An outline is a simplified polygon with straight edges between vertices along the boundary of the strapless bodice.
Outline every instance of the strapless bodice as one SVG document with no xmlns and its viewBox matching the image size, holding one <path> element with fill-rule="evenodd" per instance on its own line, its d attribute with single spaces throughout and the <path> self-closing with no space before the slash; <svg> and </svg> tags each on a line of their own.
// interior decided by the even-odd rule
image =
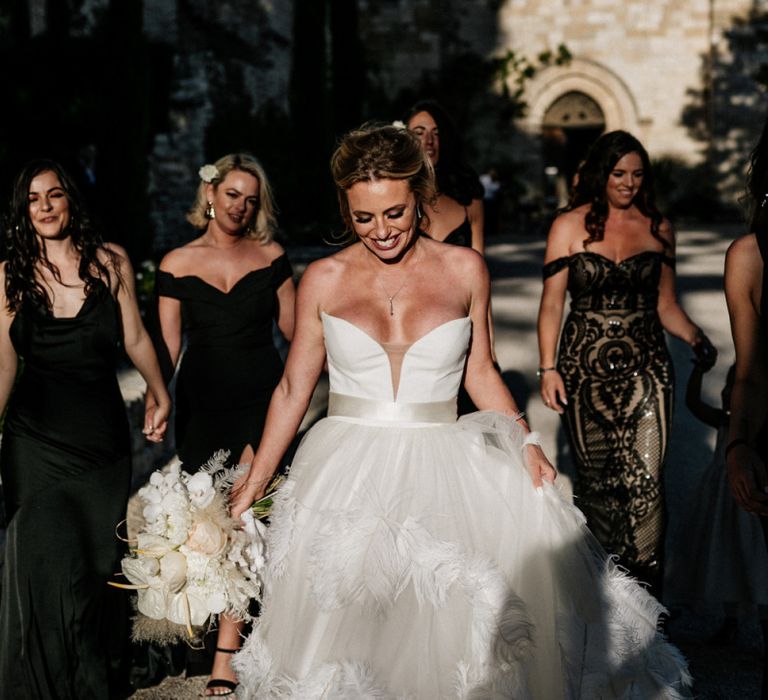
<svg viewBox="0 0 768 700">
<path fill-rule="evenodd" d="M 338 394 L 382 402 L 411 403 L 431 403 L 455 399 L 462 379 L 471 330 L 470 317 L 458 318 L 439 325 L 414 342 L 402 354 L 398 376 L 394 376 L 389 354 L 381 343 L 353 324 L 341 318 L 324 313 L 322 317 L 331 392 Z"/>
</svg>

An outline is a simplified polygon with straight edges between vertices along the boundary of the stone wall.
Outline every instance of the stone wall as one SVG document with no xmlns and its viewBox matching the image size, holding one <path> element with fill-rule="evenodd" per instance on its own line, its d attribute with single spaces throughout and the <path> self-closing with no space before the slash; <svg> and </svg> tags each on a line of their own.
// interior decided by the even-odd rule
<svg viewBox="0 0 768 700">
<path fill-rule="evenodd" d="M 168 44 L 171 54 L 170 94 L 168 100 L 168 129 L 155 137 L 150 157 L 150 173 L 151 221 L 154 232 L 154 251 L 161 252 L 190 239 L 195 234 L 183 217 L 193 201 L 198 181 L 197 170 L 203 164 L 225 154 L 211 151 L 209 147 L 212 125 L 217 120 L 226 121 L 228 109 L 251 117 L 268 103 L 286 112 L 291 62 L 293 3 L 287 0 L 275 3 L 267 0 L 233 0 L 211 3 L 200 0 L 144 0 L 144 32 L 150 40 Z M 245 140 L 234 145 L 241 150 L 254 150 Z"/>
<path fill-rule="evenodd" d="M 510 157 L 528 166 L 530 182 L 541 178 L 541 150 L 539 142 L 545 112 L 559 97 L 570 91 L 582 92 L 596 101 L 604 113 L 606 129 L 624 128 L 638 135 L 654 157 L 670 156 L 693 165 L 709 158 L 721 176 L 721 191 L 732 200 L 741 182 L 746 152 L 757 136 L 766 112 L 766 98 L 753 77 L 757 65 L 768 60 L 768 48 L 755 38 L 760 33 L 753 17 L 768 12 L 768 0 L 511 0 L 459 2 L 432 0 L 401 1 L 360 0 L 362 42 L 377 68 L 372 78 L 390 91 L 408 89 L 430 72 L 437 72 L 450 56 L 465 50 L 486 58 L 511 51 L 531 57 L 564 44 L 574 57 L 570 65 L 543 69 L 526 85 L 527 116 L 516 122 L 517 132 L 499 140 L 497 128 L 480 113 L 466 130 L 481 168 L 496 156 Z M 710 101 L 708 88 L 715 90 Z"/>
</svg>

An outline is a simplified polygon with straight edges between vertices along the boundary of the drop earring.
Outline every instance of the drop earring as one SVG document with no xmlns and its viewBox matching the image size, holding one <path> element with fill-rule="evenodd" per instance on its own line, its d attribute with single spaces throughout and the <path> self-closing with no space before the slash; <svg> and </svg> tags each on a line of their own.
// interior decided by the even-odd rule
<svg viewBox="0 0 768 700">
<path fill-rule="evenodd" d="M 207 205 L 205 212 L 205 217 L 208 219 L 215 219 L 215 210 L 212 202 L 208 200 Z"/>
</svg>

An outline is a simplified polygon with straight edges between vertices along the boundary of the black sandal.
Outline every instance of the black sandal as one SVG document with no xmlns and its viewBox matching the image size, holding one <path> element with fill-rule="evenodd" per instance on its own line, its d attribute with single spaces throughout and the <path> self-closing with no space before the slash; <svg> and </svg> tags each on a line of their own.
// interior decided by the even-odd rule
<svg viewBox="0 0 768 700">
<path fill-rule="evenodd" d="M 225 697 L 234 694 L 239 683 L 225 679 L 210 679 L 206 685 L 206 691 L 222 688 L 228 692 L 218 693 L 206 693 L 204 697 Z M 214 650 L 221 653 L 234 654 L 240 651 L 239 649 L 229 649 L 217 647 Z"/>
</svg>

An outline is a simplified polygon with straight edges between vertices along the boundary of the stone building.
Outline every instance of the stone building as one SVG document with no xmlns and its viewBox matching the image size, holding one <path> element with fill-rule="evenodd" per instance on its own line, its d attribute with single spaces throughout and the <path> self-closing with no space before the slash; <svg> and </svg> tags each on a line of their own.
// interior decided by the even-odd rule
<svg viewBox="0 0 768 700">
<path fill-rule="evenodd" d="M 526 180 L 533 190 L 546 185 L 545 171 L 569 179 L 590 141 L 605 130 L 626 129 L 639 137 L 653 157 L 672 158 L 683 166 L 710 163 L 723 197 L 733 200 L 741 185 L 745 160 L 766 115 L 765 74 L 761 85 L 756 76 L 768 58 L 768 2 L 764 0 L 417 0 L 396 2 L 360 0 L 363 43 L 381 54 L 398 46 L 390 60 L 381 59 L 371 78 L 388 91 L 402 90 L 417 81 L 419 72 L 437 72 L 449 59 L 475 54 L 489 58 L 510 51 L 532 58 L 563 43 L 573 58 L 568 64 L 543 66 L 525 83 L 522 95 L 528 110 L 515 121 L 515 128 L 500 140 L 498 122 L 490 122 L 481 108 L 463 123 L 481 168 L 497 159 L 511 158 L 527 172 Z M 457 100 L 456 109 L 465 109 Z"/>
<path fill-rule="evenodd" d="M 28 0 L 15 3 L 11 15 L 0 9 L 0 36 L 34 58 L 44 46 L 61 53 L 55 39 L 67 34 L 78 47 L 65 65 L 94 77 L 80 112 L 70 106 L 54 139 L 69 138 L 75 146 L 91 133 L 110 172 L 102 172 L 105 186 L 124 178 L 134 190 L 125 205 L 122 240 L 130 244 L 140 230 L 145 238 L 131 252 L 158 254 L 193 235 L 183 218 L 195 192 L 197 168 L 206 160 L 235 149 L 251 150 L 263 158 L 283 205 L 280 221 L 294 232 L 310 231 L 301 240 L 321 240 L 336 224 L 326 160 L 338 134 L 366 119 L 395 120 L 417 97 L 436 97 L 454 114 L 464 134 L 471 160 L 478 170 L 493 166 L 518 182 L 516 198 L 535 202 L 565 186 L 589 144 L 601 131 L 620 128 L 634 132 L 653 156 L 676 164 L 670 172 L 691 191 L 691 202 L 703 199 L 693 187 L 708 184 L 713 199 L 735 200 L 741 187 L 746 156 L 765 117 L 768 76 L 768 0 L 256 0 L 145 0 L 136 3 L 122 0 Z M 12 131 L 21 132 L 39 117 L 18 108 Z M 566 64 L 540 58 L 563 44 L 572 58 Z M 23 140 L 2 152 L 19 159 L 26 155 Z M 23 74 L 13 75 L 16 94 L 27 100 Z M 100 60 L 108 62 L 110 81 L 101 84 Z M 101 200 L 125 196 L 123 183 Z M 87 50 L 98 51 L 90 61 L 78 57 Z"/>
</svg>

